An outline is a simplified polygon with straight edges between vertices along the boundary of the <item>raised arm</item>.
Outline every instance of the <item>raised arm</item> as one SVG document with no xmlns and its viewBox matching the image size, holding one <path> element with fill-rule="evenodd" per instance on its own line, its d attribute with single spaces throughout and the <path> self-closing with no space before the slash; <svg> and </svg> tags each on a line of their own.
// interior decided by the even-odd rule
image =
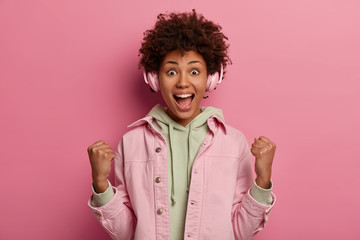
<svg viewBox="0 0 360 240">
<path fill-rule="evenodd" d="M 105 192 L 108 187 L 107 176 L 108 178 L 111 168 L 111 159 L 114 158 L 115 164 L 115 187 L 111 187 L 114 194 L 110 201 L 104 205 L 98 207 L 93 205 L 93 196 L 89 199 L 88 204 L 95 216 L 104 228 L 110 235 L 114 239 L 120 239 L 122 240 L 133 239 L 136 225 L 136 219 L 133 211 L 124 179 L 124 164 L 122 150 L 122 140 L 118 145 L 116 152 L 113 155 L 112 151 L 108 145 L 102 141 L 98 141 L 88 148 L 90 161 L 92 168 L 93 184 L 96 192 Z"/>
</svg>

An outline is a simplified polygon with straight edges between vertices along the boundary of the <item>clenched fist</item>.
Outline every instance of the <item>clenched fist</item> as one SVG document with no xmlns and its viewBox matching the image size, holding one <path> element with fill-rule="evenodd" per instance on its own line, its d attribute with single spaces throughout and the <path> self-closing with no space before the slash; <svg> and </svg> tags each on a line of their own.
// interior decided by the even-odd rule
<svg viewBox="0 0 360 240">
<path fill-rule="evenodd" d="M 263 136 L 258 137 L 260 138 L 255 138 L 251 148 L 251 152 L 254 156 L 256 158 L 255 161 L 255 171 L 257 176 L 255 180 L 258 186 L 259 186 L 265 189 L 268 189 L 270 184 L 272 165 L 276 147 L 275 143 L 274 143 L 269 139 Z"/>
<path fill-rule="evenodd" d="M 113 151 L 108 144 L 101 140 L 91 145 L 87 149 L 92 170 L 92 177 L 95 190 L 97 193 L 101 193 L 105 191 L 108 187 L 107 179 L 110 173 L 111 169 L 111 162 L 115 155 Z"/>
</svg>

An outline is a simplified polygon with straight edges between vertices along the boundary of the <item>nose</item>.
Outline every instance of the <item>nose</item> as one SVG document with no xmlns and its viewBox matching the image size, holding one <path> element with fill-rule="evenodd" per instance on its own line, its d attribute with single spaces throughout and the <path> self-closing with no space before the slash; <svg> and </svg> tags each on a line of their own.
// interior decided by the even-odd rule
<svg viewBox="0 0 360 240">
<path fill-rule="evenodd" d="M 188 76 L 185 74 L 181 73 L 179 76 L 176 86 L 178 88 L 186 88 L 190 86 L 190 82 Z"/>
</svg>

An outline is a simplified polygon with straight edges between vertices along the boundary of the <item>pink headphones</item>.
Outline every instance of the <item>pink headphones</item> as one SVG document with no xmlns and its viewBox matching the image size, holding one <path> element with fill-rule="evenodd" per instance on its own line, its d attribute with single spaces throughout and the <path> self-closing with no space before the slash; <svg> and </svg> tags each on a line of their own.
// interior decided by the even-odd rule
<svg viewBox="0 0 360 240">
<path fill-rule="evenodd" d="M 221 64 L 220 74 L 219 72 L 217 72 L 211 75 L 208 75 L 206 86 L 206 91 L 212 91 L 216 88 L 217 84 L 221 83 L 221 82 L 223 78 L 223 65 Z M 154 72 L 150 72 L 146 73 L 145 69 L 143 72 L 144 80 L 155 92 L 158 92 L 160 90 L 158 78 L 157 74 Z"/>
</svg>

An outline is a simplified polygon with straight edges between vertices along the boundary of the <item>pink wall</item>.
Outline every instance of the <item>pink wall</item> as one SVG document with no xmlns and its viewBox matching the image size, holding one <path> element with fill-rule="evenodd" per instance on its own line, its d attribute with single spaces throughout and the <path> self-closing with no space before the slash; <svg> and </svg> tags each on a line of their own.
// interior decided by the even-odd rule
<svg viewBox="0 0 360 240">
<path fill-rule="evenodd" d="M 220 23 L 231 44 L 229 52 L 234 64 L 228 68 L 227 79 L 202 103 L 222 108 L 227 122 L 243 131 L 249 141 L 262 134 L 273 140 L 278 146 L 273 168 L 274 193 L 279 198 L 266 229 L 254 239 L 296 240 L 301 239 L 360 239 L 358 227 L 359 203 L 359 164 L 360 43 L 360 2 L 356 0 L 306 0 L 298 1 L 278 0 L 236 1 L 224 0 L 220 2 L 203 0 L 197 1 L 88 1 L 19 1 L 1 0 L 0 5 L 0 109 L 1 114 L 0 171 L 1 197 L 0 239 L 89 239 L 110 239 L 92 215 L 86 204 L 91 192 L 91 174 L 86 150 L 89 145 L 100 139 L 107 141 L 114 149 L 129 123 L 146 114 L 153 105 L 160 101 L 160 95 L 152 94 L 142 81 L 141 71 L 137 69 L 138 51 L 143 31 L 151 27 L 158 13 L 168 10 L 189 11 L 193 8 L 215 22 Z"/>
</svg>

